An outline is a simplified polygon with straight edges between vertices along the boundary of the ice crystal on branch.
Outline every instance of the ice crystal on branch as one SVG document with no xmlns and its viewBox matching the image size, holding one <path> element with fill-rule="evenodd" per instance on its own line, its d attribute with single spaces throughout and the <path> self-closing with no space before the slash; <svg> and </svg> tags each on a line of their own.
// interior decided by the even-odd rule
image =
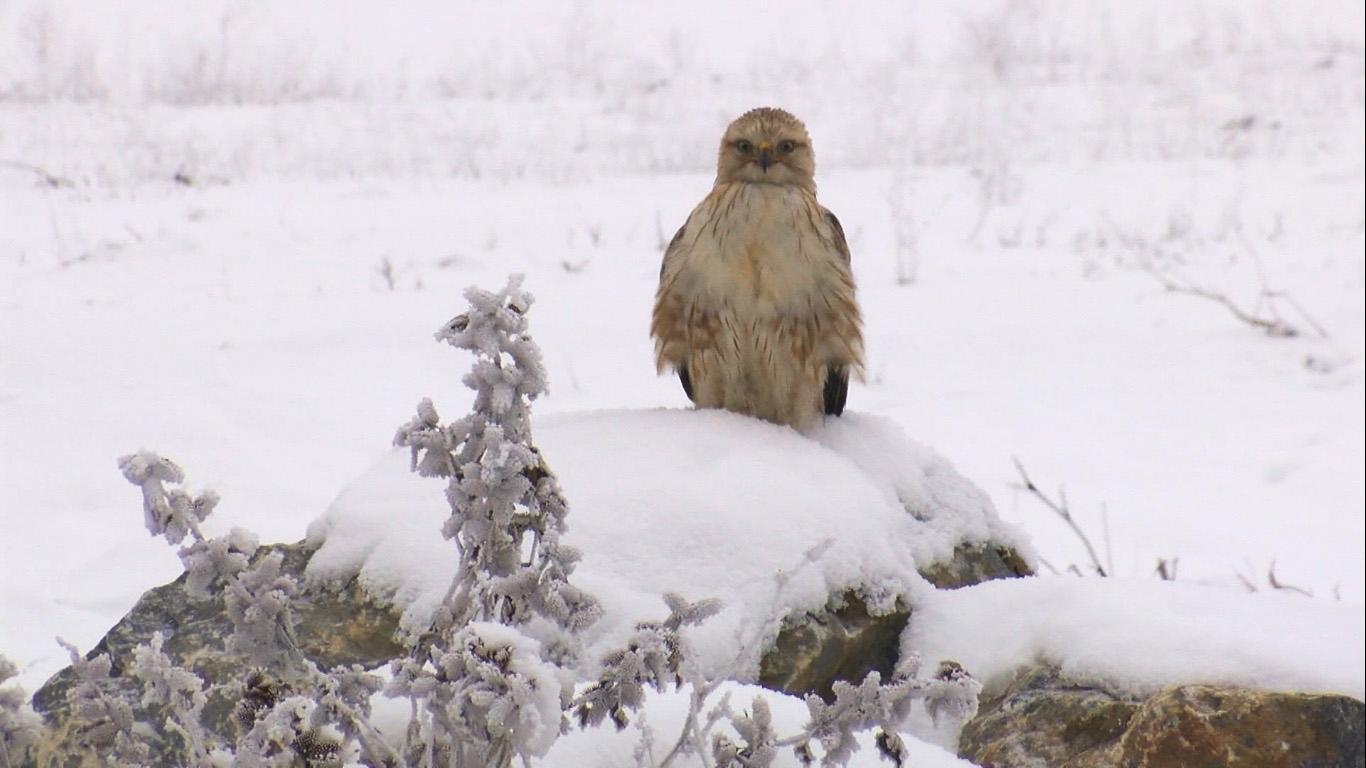
<svg viewBox="0 0 1366 768">
<path fill-rule="evenodd" d="M 195 496 L 176 486 L 185 479 L 178 465 L 151 452 L 140 452 L 119 460 L 124 476 L 142 489 L 148 530 L 176 545 L 188 535 L 193 540 L 178 550 L 186 569 L 186 592 L 198 597 L 220 594 L 233 629 L 225 645 L 235 656 L 256 667 L 247 677 L 245 686 L 222 682 L 210 689 L 219 692 L 231 689 L 240 697 L 235 711 L 244 732 L 235 750 L 213 746 L 200 721 L 207 691 L 199 677 L 163 654 L 160 634 L 135 650 L 130 672 L 144 683 L 143 706 L 167 706 L 166 730 L 180 736 L 188 765 L 295 766 L 302 760 L 309 765 L 350 764 L 360 759 L 377 766 L 398 766 L 399 758 L 369 723 L 369 696 L 382 688 L 382 680 L 358 667 L 323 670 L 301 652 L 295 633 L 297 621 L 291 601 L 300 589 L 297 580 L 283 569 L 283 554 L 277 550 L 254 560 L 259 548 L 256 535 L 237 528 L 225 536 L 206 539 L 199 526 L 218 500 L 211 492 Z M 98 682 L 110 676 L 107 656 L 73 665 L 85 682 L 71 691 L 72 710 L 94 723 L 90 731 L 101 736 L 92 746 L 112 745 L 116 755 L 130 754 L 134 763 L 142 759 L 129 750 L 146 750 L 157 736 L 142 723 L 133 724 L 147 732 L 134 734 L 131 709 L 114 699 L 102 704 Z"/>
<path fill-rule="evenodd" d="M 255 534 L 244 529 L 235 528 L 226 536 L 205 540 L 198 540 L 178 551 L 187 573 L 186 589 L 190 594 L 201 597 L 208 594 L 208 587 L 217 579 L 228 579 L 247 569 L 251 559 L 259 547 L 259 542 Z"/>
<path fill-rule="evenodd" d="M 210 749 L 201 720 L 202 711 L 207 701 L 203 680 L 191 671 L 177 665 L 162 650 L 164 639 L 160 632 L 155 632 L 149 643 L 137 646 L 133 651 L 134 662 L 130 667 L 130 673 L 144 682 L 142 705 L 150 707 L 164 705 L 170 710 L 164 724 L 168 730 L 180 736 L 184 751 L 189 758 L 188 765 L 204 768 L 212 764 Z"/>
<path fill-rule="evenodd" d="M 244 768 L 292 768 L 299 765 L 354 765 L 361 755 L 356 744 L 346 738 L 327 718 L 325 710 L 314 699 L 303 696 L 292 696 L 279 701 L 263 716 L 258 719 L 253 727 L 239 742 L 235 764 Z"/>
<path fill-rule="evenodd" d="M 68 690 L 67 699 L 70 709 L 70 730 L 78 747 L 91 754 L 101 756 L 108 765 L 150 765 L 149 743 L 156 737 L 149 725 L 136 721 L 132 707 L 113 692 L 111 675 L 112 663 L 108 654 L 100 654 L 90 659 L 83 658 L 77 649 L 59 638 L 58 642 L 68 651 L 76 681 Z"/>
<path fill-rule="evenodd" d="M 194 496 L 180 488 L 166 489 L 166 483 L 178 485 L 184 481 L 184 473 L 177 464 L 152 452 L 144 451 L 121 457 L 118 462 L 121 471 L 129 482 L 140 487 L 143 495 L 145 523 L 151 535 L 163 535 L 169 543 L 177 544 L 189 533 L 197 539 L 203 538 L 199 531 L 199 524 L 212 513 L 219 500 L 216 492 L 210 491 Z"/>
<path fill-rule="evenodd" d="M 668 593 L 663 597 L 670 610 L 670 615 L 663 622 L 641 622 L 622 647 L 609 652 L 601 660 L 598 680 L 586 688 L 574 701 L 574 711 L 580 727 L 597 726 L 609 717 L 620 731 L 629 723 L 629 711 L 637 710 L 645 700 L 646 686 L 662 693 L 670 684 L 679 687 L 685 683 L 684 664 L 688 647 L 680 632 L 683 627 L 700 624 L 722 608 L 719 600 L 707 599 L 691 603 L 675 593 Z"/>
<path fill-rule="evenodd" d="M 794 750 L 800 761 L 809 764 L 813 759 L 812 743 L 819 743 L 823 751 L 822 766 L 844 766 L 857 750 L 856 732 L 875 728 L 875 743 L 880 753 L 900 767 L 907 756 L 898 730 L 907 722 L 913 702 L 921 701 L 927 712 L 937 721 L 942 717 L 950 717 L 961 723 L 975 716 L 981 684 L 954 662 L 943 662 L 934 678 L 921 677 L 919 656 L 911 654 L 899 662 L 890 680 L 884 684 L 878 671 L 869 672 L 859 686 L 838 680 L 833 686 L 834 702 L 827 702 L 812 694 L 806 697 L 810 718 L 803 734 L 794 740 Z"/>
<path fill-rule="evenodd" d="M 212 513 L 219 501 L 218 495 L 211 490 L 195 495 L 181 487 L 167 488 L 168 484 L 178 486 L 184 482 L 184 472 L 176 463 L 148 450 L 121 457 L 117 463 L 126 480 L 141 488 L 146 527 L 153 536 L 163 536 L 170 544 L 178 544 L 188 536 L 192 539 L 190 543 L 181 547 L 178 554 L 188 573 L 186 589 L 197 598 L 207 596 L 209 586 L 219 579 L 227 581 L 246 569 L 258 546 L 257 537 L 249 531 L 234 529 L 226 536 L 207 540 L 199 525 Z"/>
<path fill-rule="evenodd" d="M 294 631 L 295 618 L 289 601 L 299 588 L 295 578 L 281 571 L 284 556 L 278 552 L 273 552 L 261 558 L 255 566 L 243 572 L 229 584 L 225 591 L 225 609 L 234 629 L 228 643 L 228 648 L 252 664 L 280 669 L 298 667 L 304 660 L 298 649 Z"/>
</svg>

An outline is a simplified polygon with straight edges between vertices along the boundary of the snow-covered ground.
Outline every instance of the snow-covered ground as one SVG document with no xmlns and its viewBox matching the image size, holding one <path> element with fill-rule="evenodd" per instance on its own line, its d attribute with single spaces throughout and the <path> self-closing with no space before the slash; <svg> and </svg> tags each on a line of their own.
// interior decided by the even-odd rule
<svg viewBox="0 0 1366 768">
<path fill-rule="evenodd" d="M 54 634 L 88 648 L 148 587 L 176 576 L 175 556 L 140 528 L 137 492 L 117 475 L 114 457 L 145 446 L 163 452 L 225 497 L 209 528 L 252 527 L 266 540 L 297 540 L 345 486 L 372 466 L 422 395 L 448 410 L 464 407 L 463 357 L 433 343 L 430 333 L 459 309 L 464 285 L 501 286 L 508 271 L 525 271 L 553 388 L 537 414 L 684 405 L 677 382 L 655 376 L 646 326 L 662 244 L 708 187 L 715 140 L 729 118 L 759 103 L 784 105 L 809 122 L 823 199 L 848 230 L 867 323 L 870 381 L 851 390 L 851 409 L 889 418 L 980 485 L 1055 567 L 1087 560 L 1065 525 L 1013 485 L 1015 456 L 1049 492 L 1064 483 L 1073 511 L 1121 577 L 1148 578 L 1158 557 L 1179 558 L 1178 579 L 1268 588 L 1266 571 L 1325 600 L 1359 605 L 1366 596 L 1364 402 L 1363 9 L 1346 3 L 1049 2 L 798 5 L 777 14 L 715 2 L 699 11 L 574 2 L 508 8 L 414 7 L 408 14 L 357 3 L 265 4 L 137 2 L 101 10 L 57 0 L 0 4 L 0 650 L 20 663 L 29 690 L 64 663 Z M 1142 265 L 1155 264 L 1252 309 L 1263 285 L 1289 294 L 1277 304 L 1304 337 L 1271 339 L 1205 299 L 1167 293 Z M 45 186 L 31 165 L 68 183 Z"/>
</svg>

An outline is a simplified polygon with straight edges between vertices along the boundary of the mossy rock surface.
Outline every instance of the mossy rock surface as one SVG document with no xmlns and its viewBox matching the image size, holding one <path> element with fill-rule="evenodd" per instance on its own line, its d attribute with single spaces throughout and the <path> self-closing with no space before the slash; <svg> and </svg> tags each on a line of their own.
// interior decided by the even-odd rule
<svg viewBox="0 0 1366 768">
<path fill-rule="evenodd" d="M 141 705 L 142 687 L 139 681 L 124 673 L 135 649 L 160 631 L 164 639 L 163 651 L 178 664 L 194 671 L 211 686 L 227 685 L 211 693 L 204 710 L 205 728 L 225 739 L 236 733 L 231 714 L 236 702 L 235 689 L 248 672 L 242 661 L 226 651 L 226 641 L 232 630 L 221 594 L 195 598 L 185 588 L 184 574 L 174 582 L 146 591 L 132 609 L 87 653 L 88 658 L 107 653 L 111 661 L 111 689 L 119 698 L 132 704 L 140 722 L 164 723 L 165 713 Z M 284 556 L 281 572 L 295 577 L 301 586 L 291 602 L 299 622 L 295 632 L 304 655 L 323 669 L 355 664 L 371 668 L 406 652 L 396 638 L 399 614 L 369 598 L 355 579 L 341 585 L 304 580 L 303 571 L 314 551 L 303 542 L 261 546 L 253 561 L 276 551 Z M 76 678 L 69 667 L 58 673 L 33 695 L 33 705 L 52 729 L 37 751 L 35 765 L 94 765 L 95 756 L 75 750 L 73 735 L 67 731 L 67 693 Z M 154 757 L 171 766 L 178 737 L 158 728 L 158 736 L 164 743 Z"/>
<path fill-rule="evenodd" d="M 1035 667 L 1022 671 L 1008 687 L 982 700 L 978 715 L 961 730 L 960 755 L 987 768 L 1178 768 L 1361 768 L 1363 764 L 1363 719 L 1366 715 L 1362 702 L 1345 696 L 1284 693 L 1197 685 L 1169 687 L 1150 696 L 1138 696 L 1068 680 L 1052 667 Z"/>
<path fill-rule="evenodd" d="M 855 589 L 833 597 L 823 610 L 803 613 L 787 617 L 772 648 L 768 649 L 761 661 L 759 683 L 768 688 L 799 696 L 814 693 L 829 701 L 833 696 L 833 686 L 836 681 L 860 682 L 870 671 L 878 671 L 884 680 L 889 678 L 899 659 L 901 635 L 911 617 L 910 609 L 900 603 L 890 612 L 873 612 Z M 951 559 L 922 566 L 919 572 L 938 589 L 953 589 L 996 579 L 1033 575 L 1024 559 L 1012 549 L 987 543 L 971 543 L 957 546 Z"/>
</svg>

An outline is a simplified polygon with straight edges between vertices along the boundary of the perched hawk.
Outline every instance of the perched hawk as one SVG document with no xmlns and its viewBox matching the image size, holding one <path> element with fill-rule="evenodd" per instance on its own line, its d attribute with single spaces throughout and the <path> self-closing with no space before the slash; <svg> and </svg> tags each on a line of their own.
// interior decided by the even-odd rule
<svg viewBox="0 0 1366 768">
<path fill-rule="evenodd" d="M 664 256 L 651 324 L 658 370 L 674 369 L 688 397 L 699 407 L 731 410 L 802 429 L 825 414 L 840 415 L 845 405 L 849 375 L 862 376 L 861 320 L 845 235 L 837 218 L 817 202 L 812 144 L 802 122 L 781 109 L 761 108 L 746 112 L 728 127 L 720 144 L 716 184 L 672 239 Z"/>
</svg>

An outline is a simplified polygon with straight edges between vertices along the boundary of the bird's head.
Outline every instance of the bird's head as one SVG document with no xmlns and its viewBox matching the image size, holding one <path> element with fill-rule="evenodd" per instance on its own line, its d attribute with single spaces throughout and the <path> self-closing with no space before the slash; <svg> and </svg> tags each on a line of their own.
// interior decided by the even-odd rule
<svg viewBox="0 0 1366 768">
<path fill-rule="evenodd" d="M 784 110 L 766 107 L 750 110 L 732 122 L 725 132 L 719 149 L 717 183 L 742 182 L 803 186 L 814 190 L 814 155 L 809 137 L 802 122 Z"/>
</svg>

